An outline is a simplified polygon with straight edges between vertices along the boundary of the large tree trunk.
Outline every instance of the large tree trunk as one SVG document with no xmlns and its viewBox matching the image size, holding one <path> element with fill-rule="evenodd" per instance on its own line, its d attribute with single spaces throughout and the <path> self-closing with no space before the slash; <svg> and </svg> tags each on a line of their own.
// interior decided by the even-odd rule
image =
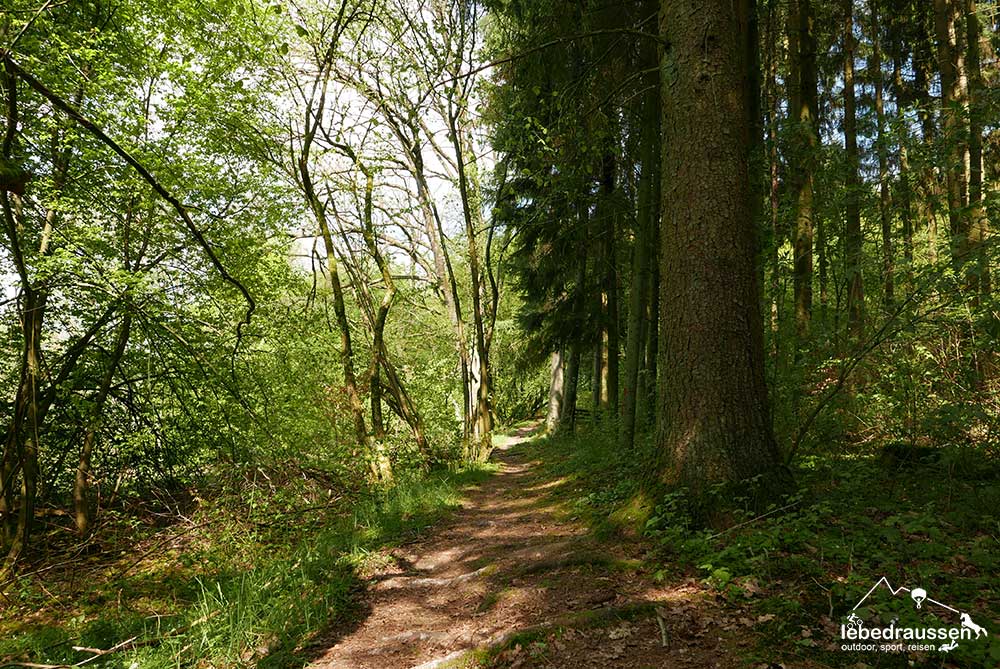
<svg viewBox="0 0 1000 669">
<path fill-rule="evenodd" d="M 860 194 L 861 189 L 859 152 L 857 142 L 857 128 L 854 65 L 855 42 L 853 32 L 853 0 L 843 0 L 844 18 L 843 46 L 844 50 L 844 123 L 845 149 L 847 164 L 846 190 L 845 269 L 848 288 L 848 331 L 854 342 L 859 342 L 864 334 L 865 306 L 862 267 L 863 242 L 860 213 Z"/>
<path fill-rule="evenodd" d="M 664 224 L 661 236 L 661 273 L 670 279 L 661 285 L 661 315 L 663 326 L 660 363 L 662 372 L 658 444 L 664 459 L 663 482 L 687 487 L 697 512 L 708 520 L 715 502 L 710 492 L 716 485 L 751 486 L 750 494 L 760 506 L 790 485 L 790 474 L 781 462 L 773 433 L 765 380 L 760 291 L 756 266 L 756 232 L 751 215 L 749 163 L 751 74 L 747 62 L 751 1 L 739 0 L 662 0 L 662 25 L 665 31 L 665 61 L 662 65 L 663 189 Z"/>
</svg>

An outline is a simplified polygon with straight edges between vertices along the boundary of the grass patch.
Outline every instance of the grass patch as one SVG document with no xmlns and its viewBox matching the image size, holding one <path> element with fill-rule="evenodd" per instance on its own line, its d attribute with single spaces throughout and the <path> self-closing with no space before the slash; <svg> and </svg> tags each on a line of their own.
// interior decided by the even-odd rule
<svg viewBox="0 0 1000 669">
<path fill-rule="evenodd" d="M 753 627 L 760 641 L 753 659 L 801 662 L 805 658 L 830 666 L 854 666 L 860 661 L 881 667 L 944 666 L 938 654 L 862 654 L 840 651 L 839 625 L 865 593 L 883 575 L 895 586 L 924 587 L 933 598 L 969 614 L 990 633 L 984 641 L 962 643 L 947 656 L 954 666 L 1000 666 L 1000 527 L 995 510 L 1000 506 L 1000 475 L 995 459 L 976 449 L 942 448 L 934 457 L 921 462 L 887 463 L 880 453 L 814 454 L 801 459 L 795 470 L 800 492 L 784 502 L 790 508 L 765 517 L 755 516 L 749 500 L 728 499 L 735 511 L 729 529 L 699 529 L 686 517 L 684 496 L 674 493 L 657 500 L 641 531 L 661 551 L 659 579 L 695 574 L 758 623 Z M 620 451 L 611 429 L 600 429 L 571 438 L 553 439 L 540 445 L 545 470 L 565 480 L 556 493 L 574 513 L 604 533 L 634 526 L 636 500 L 645 471 L 642 457 Z M 880 602 L 868 612 L 868 625 L 887 624 L 892 617 L 918 625 L 913 604 L 900 598 Z"/>
<path fill-rule="evenodd" d="M 118 650 L 87 664 L 104 667 L 255 666 L 277 668 L 300 667 L 309 661 L 309 644 L 334 627 L 347 627 L 365 614 L 356 595 L 364 587 L 362 574 L 379 549 L 410 538 L 459 504 L 463 487 L 484 481 L 496 468 L 486 467 L 437 473 L 425 478 L 402 481 L 387 491 L 351 498 L 318 514 L 275 513 L 265 522 L 247 522 L 245 499 L 220 498 L 204 500 L 187 527 L 174 526 L 148 533 L 139 544 L 117 546 L 112 556 L 106 551 L 92 560 L 80 557 L 71 570 L 26 575 L 7 588 L 0 623 L 0 665 L 10 661 L 69 665 L 92 657 L 94 653 L 73 650 L 73 646 Z M 276 496 L 287 499 L 287 489 Z"/>
</svg>

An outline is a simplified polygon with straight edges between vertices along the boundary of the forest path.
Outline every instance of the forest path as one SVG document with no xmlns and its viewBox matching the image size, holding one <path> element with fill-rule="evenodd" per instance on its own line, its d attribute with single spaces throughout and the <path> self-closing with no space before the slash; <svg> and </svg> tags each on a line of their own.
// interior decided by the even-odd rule
<svg viewBox="0 0 1000 669">
<path fill-rule="evenodd" d="M 613 545 L 596 540 L 583 525 L 569 518 L 552 492 L 565 482 L 542 477 L 537 470 L 532 447 L 533 425 L 502 438 L 492 457 L 502 469 L 484 483 L 467 490 L 461 508 L 415 542 L 385 551 L 381 569 L 369 576 L 361 613 L 351 629 L 331 630 L 331 636 L 319 642 L 312 669 L 442 669 L 446 667 L 589 667 L 614 668 L 729 667 L 738 665 L 716 627 L 716 602 L 694 581 L 657 586 L 642 564 L 643 545 L 617 539 Z"/>
</svg>

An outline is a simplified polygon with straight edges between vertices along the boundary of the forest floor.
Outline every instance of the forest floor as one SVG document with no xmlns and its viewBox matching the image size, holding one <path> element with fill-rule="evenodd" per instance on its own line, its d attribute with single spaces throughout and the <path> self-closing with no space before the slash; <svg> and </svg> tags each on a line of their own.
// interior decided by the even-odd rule
<svg viewBox="0 0 1000 669">
<path fill-rule="evenodd" d="M 637 540 L 600 539 L 572 514 L 556 492 L 566 483 L 543 469 L 532 440 L 533 426 L 527 426 L 502 439 L 492 458 L 501 466 L 498 473 L 467 491 L 460 508 L 444 521 L 407 544 L 383 550 L 373 558 L 365 575 L 367 589 L 355 621 L 316 640 L 313 669 L 366 669 L 470 667 L 592 667 L 613 668 L 738 667 L 731 623 L 708 588 L 693 578 L 658 584 L 646 564 L 648 547 Z"/>
<path fill-rule="evenodd" d="M 648 436 L 632 450 L 620 449 L 611 420 L 556 438 L 536 437 L 537 423 L 498 437 L 492 462 L 403 480 L 382 491 L 349 490 L 321 472 L 262 464 L 208 481 L 173 502 L 108 509 L 101 531 L 81 542 L 64 515 L 45 515 L 44 549 L 16 580 L 0 584 L 0 668 L 85 666 L 112 669 L 234 668 L 285 669 L 437 669 L 754 667 L 808 669 L 997 668 L 1000 664 L 1000 520 L 1000 470 L 993 452 L 956 446 L 937 448 L 926 461 L 900 462 L 839 444 L 804 456 L 794 470 L 800 489 L 772 512 L 740 511 L 724 529 L 692 526 L 676 493 L 643 504 L 640 492 L 654 444 Z M 989 635 L 948 652 L 844 652 L 839 625 L 880 578 L 927 589 L 936 600 L 970 613 Z M 870 624 L 955 625 L 954 615 L 915 610 L 911 601 L 885 594 L 862 615 Z"/>
</svg>

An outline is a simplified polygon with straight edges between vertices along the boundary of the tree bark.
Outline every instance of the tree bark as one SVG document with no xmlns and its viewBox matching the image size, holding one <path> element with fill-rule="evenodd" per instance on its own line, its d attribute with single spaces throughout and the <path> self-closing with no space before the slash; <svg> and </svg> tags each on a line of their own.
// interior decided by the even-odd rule
<svg viewBox="0 0 1000 669">
<path fill-rule="evenodd" d="M 846 190 L 845 268 L 848 290 L 848 330 L 851 338 L 856 344 L 863 337 L 865 318 L 865 303 L 862 270 L 863 242 L 860 213 L 860 193 L 861 189 L 859 155 L 857 140 L 856 104 L 854 65 L 855 44 L 854 33 L 853 0 L 843 0 L 844 20 L 843 44 L 844 52 L 844 130 L 847 167 Z"/>
<path fill-rule="evenodd" d="M 793 180 L 793 188 L 795 207 L 795 225 L 793 281 L 797 332 L 800 340 L 808 336 L 812 315 L 813 292 L 812 287 L 814 219 L 814 173 L 819 143 L 817 108 L 816 40 L 814 26 L 814 12 L 810 0 L 797 0 L 796 10 L 790 16 L 797 24 L 795 29 L 798 52 L 792 60 L 794 64 L 789 70 L 798 78 L 794 98 L 790 97 L 790 112 L 795 125 L 795 135 L 798 139 L 797 172 Z"/>
<path fill-rule="evenodd" d="M 562 414 L 558 430 L 562 433 L 572 433 L 575 429 L 577 400 L 583 347 L 579 336 L 572 338 L 565 373 L 565 397 L 562 408 Z M 575 316 L 579 323 L 584 321 L 586 308 L 587 244 L 585 239 L 581 244 L 576 255 L 578 263 L 573 287 Z M 578 206 L 578 222 L 580 231 L 587 231 L 589 223 L 589 215 L 586 206 Z"/>
<path fill-rule="evenodd" d="M 123 314 L 121 323 L 118 330 L 115 346 L 107 362 L 107 366 L 98 388 L 91 407 L 89 420 L 85 431 L 74 482 L 73 496 L 75 521 L 78 533 L 82 536 L 88 535 L 91 529 L 93 518 L 93 511 L 90 491 L 92 475 L 92 456 L 100 431 L 105 404 L 111 388 L 115 371 L 124 355 L 130 337 L 132 314 L 127 309 Z"/>
<path fill-rule="evenodd" d="M 776 53 L 778 41 L 775 26 L 776 0 L 768 0 L 766 31 L 765 84 L 767 145 L 768 149 L 769 200 L 770 228 L 771 239 L 769 260 L 770 268 L 770 308 L 771 354 L 776 355 L 778 350 L 779 308 L 781 300 L 780 289 L 780 261 L 779 250 L 782 242 L 779 226 L 779 205 L 780 191 L 778 137 L 778 96 L 777 81 L 778 61 Z"/>
<path fill-rule="evenodd" d="M 642 102 L 642 126 L 640 155 L 641 171 L 638 193 L 635 236 L 632 267 L 632 286 L 629 299 L 624 386 L 622 401 L 621 446 L 627 449 L 633 446 L 637 423 L 641 423 L 637 415 L 640 399 L 640 373 L 645 356 L 648 322 L 647 317 L 650 263 L 650 253 L 653 242 L 652 235 L 659 209 L 655 201 L 656 193 L 655 182 L 659 177 L 659 89 L 654 82 L 648 82 L 649 88 Z M 655 48 L 650 45 L 649 64 L 655 63 Z"/>
<path fill-rule="evenodd" d="M 870 67 L 874 93 L 874 103 L 876 115 L 876 147 L 878 162 L 879 204 L 879 217 L 882 242 L 883 303 L 886 312 L 891 312 L 894 302 L 894 264 L 892 230 L 892 220 L 888 173 L 888 150 L 885 129 L 885 114 L 884 109 L 881 41 L 878 0 L 870 0 L 872 55 Z"/>
<path fill-rule="evenodd" d="M 550 361 L 550 381 L 548 401 L 548 408 L 545 421 L 546 431 L 551 434 L 555 432 L 560 424 L 564 408 L 565 393 L 566 389 L 565 378 L 566 363 L 563 350 L 551 352 Z"/>
<path fill-rule="evenodd" d="M 474 337 L 470 370 L 472 382 L 470 397 L 471 405 L 471 431 L 467 448 L 473 461 L 486 461 L 492 448 L 493 413 L 489 391 L 491 386 L 489 359 L 489 352 L 486 346 L 485 324 L 485 313 L 483 303 L 483 276 L 480 264 L 477 231 L 482 222 L 480 215 L 481 199 L 475 155 L 468 143 L 459 113 L 453 110 L 449 115 L 449 129 L 455 153 L 455 161 L 457 166 L 459 191 L 465 225 L 467 253 L 471 283 L 473 330 Z M 458 106 L 463 111 L 468 100 L 460 100 Z"/>
<path fill-rule="evenodd" d="M 934 0 L 934 18 L 942 96 L 942 122 L 946 151 L 945 174 L 952 263 L 958 273 L 962 272 L 968 259 L 970 233 L 967 216 L 963 212 L 968 194 L 968 185 L 965 167 L 965 156 L 968 149 L 968 131 L 964 119 L 968 106 L 968 94 L 964 55 L 959 44 L 957 28 L 957 0 Z"/>
<path fill-rule="evenodd" d="M 663 207 L 665 224 L 661 234 L 661 274 L 670 279 L 661 284 L 661 315 L 663 331 L 659 366 L 662 370 L 658 443 L 664 462 L 660 480 L 687 488 L 696 513 L 709 520 L 719 500 L 710 493 L 715 485 L 746 486 L 761 507 L 790 485 L 790 473 L 781 463 L 772 428 L 765 378 L 759 279 L 756 267 L 756 232 L 751 215 L 749 162 L 752 88 L 747 63 L 750 12 L 755 10 L 749 0 L 661 0 L 661 18 L 666 46 L 661 70 L 663 141 Z"/>
<path fill-rule="evenodd" d="M 920 120 L 922 142 L 924 151 L 930 153 L 935 142 L 937 134 L 929 87 L 933 68 L 929 35 L 922 35 L 922 39 L 917 42 L 914 57 L 915 62 L 914 91 L 917 113 Z M 937 203 L 940 196 L 940 185 L 930 162 L 925 160 L 925 164 L 919 176 L 920 191 L 918 201 L 920 216 L 927 228 L 928 239 L 927 246 L 928 259 L 933 266 L 938 263 L 938 220 Z"/>
<path fill-rule="evenodd" d="M 897 122 L 903 133 L 899 141 L 899 166 L 898 191 L 899 208 L 902 225 L 904 270 L 908 289 L 913 289 L 914 236 L 913 196 L 908 149 L 909 137 L 904 111 L 910 100 L 903 81 L 899 39 L 897 35 L 893 42 L 893 85 L 895 90 Z"/>
<path fill-rule="evenodd" d="M 967 276 L 967 287 L 974 294 L 988 295 L 991 291 L 991 277 L 988 254 L 984 250 L 983 245 L 989 233 L 989 224 L 983 201 L 982 95 L 985 89 L 981 67 L 981 27 L 974 0 L 964 0 L 966 17 L 968 89 L 969 104 L 968 177 L 968 219 L 970 254 Z"/>
</svg>

